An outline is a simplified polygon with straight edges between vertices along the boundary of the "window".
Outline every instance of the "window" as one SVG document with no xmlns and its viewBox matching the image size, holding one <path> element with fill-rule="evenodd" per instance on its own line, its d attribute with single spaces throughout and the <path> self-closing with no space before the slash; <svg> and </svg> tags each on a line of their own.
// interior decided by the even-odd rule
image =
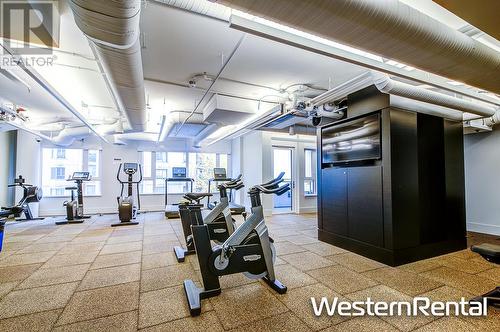
<svg viewBox="0 0 500 332">
<path fill-rule="evenodd" d="M 215 153 L 189 153 L 189 173 L 191 177 L 195 179 L 194 186 L 194 192 L 208 192 L 208 180 L 213 177 L 213 168 L 217 167 L 217 157 Z"/>
<path fill-rule="evenodd" d="M 63 167 L 52 167 L 51 170 L 51 179 L 54 180 L 64 180 L 65 178 L 65 168 Z"/>
<path fill-rule="evenodd" d="M 92 181 L 84 183 L 84 195 L 101 195 L 100 172 L 100 150 L 69 149 L 53 148 L 43 148 L 42 153 L 42 188 L 45 193 L 52 197 L 63 197 L 70 196 L 70 192 L 64 189 L 72 184 L 65 180 L 75 172 L 80 171 L 89 171 L 92 176 Z"/>
<path fill-rule="evenodd" d="M 305 149 L 304 152 L 305 165 L 304 166 L 304 195 L 315 195 L 316 193 L 316 150 L 310 149 Z"/>
<path fill-rule="evenodd" d="M 101 194 L 101 186 L 100 173 L 101 157 L 100 150 L 87 150 L 87 171 L 91 174 L 92 180 L 88 182 L 84 182 L 84 195 L 91 196 L 97 196 Z"/>
<path fill-rule="evenodd" d="M 188 171 L 187 176 L 196 179 L 193 187 L 193 191 L 198 192 L 206 192 L 208 189 L 208 179 L 213 178 L 213 167 L 223 167 L 227 169 L 229 156 L 227 154 L 205 153 L 167 152 L 155 152 L 143 151 L 142 155 L 143 173 L 144 179 L 141 185 L 141 194 L 163 194 L 165 191 L 165 180 L 172 176 L 172 171 L 174 167 L 186 167 Z M 168 185 L 168 193 L 173 194 L 178 194 L 190 191 L 190 183 L 178 182 L 170 182 Z"/>
<path fill-rule="evenodd" d="M 51 154 L 53 159 L 64 159 L 66 158 L 65 149 L 61 149 L 59 148 L 57 149 L 52 149 L 52 150 Z"/>
</svg>

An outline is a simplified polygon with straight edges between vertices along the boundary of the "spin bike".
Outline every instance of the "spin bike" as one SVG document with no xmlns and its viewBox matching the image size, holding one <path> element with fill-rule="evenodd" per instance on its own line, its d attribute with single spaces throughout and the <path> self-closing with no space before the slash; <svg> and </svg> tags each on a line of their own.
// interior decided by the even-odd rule
<svg viewBox="0 0 500 332">
<path fill-rule="evenodd" d="M 89 172 L 74 172 L 72 176 L 67 179 L 67 181 L 74 181 L 76 184 L 76 186 L 70 187 L 66 187 L 65 190 L 71 190 L 71 201 L 66 201 L 62 204 L 66 207 L 66 221 L 59 221 L 55 223 L 56 225 L 71 224 L 76 224 L 83 223 L 85 219 L 89 219 L 91 217 L 84 215 L 83 206 L 84 208 L 83 199 L 83 181 L 90 181 L 91 177 Z M 75 199 L 74 191 L 76 190 L 77 194 L 77 199 Z"/>
<path fill-rule="evenodd" d="M 119 166 L 117 174 L 117 179 L 121 185 L 121 192 L 119 197 L 117 197 L 118 205 L 118 211 L 120 222 L 110 225 L 113 227 L 119 226 L 136 225 L 139 223 L 134 221 L 140 209 L 140 198 L 139 185 L 142 180 L 142 169 L 140 164 L 136 163 L 124 163 Z M 123 172 L 128 175 L 127 181 L 122 181 L 120 178 L 120 173 L 123 166 Z M 137 205 L 135 205 L 133 194 L 133 185 L 136 184 Z M 133 181 L 133 176 L 139 170 L 139 181 Z M 126 185 L 128 186 L 127 196 L 122 196 Z"/>
<path fill-rule="evenodd" d="M 210 193 L 188 193 L 183 197 L 191 203 L 179 204 L 179 209 L 186 245 L 186 249 L 179 246 L 174 246 L 174 251 L 178 262 L 184 262 L 186 255 L 190 255 L 196 253 L 191 230 L 191 225 L 206 224 L 208 228 L 210 239 L 217 243 L 222 243 L 234 232 L 235 226 L 235 222 L 231 215 L 227 190 L 239 190 L 245 186 L 240 178 L 218 185 L 220 196 L 220 203 L 215 206 L 209 213 L 200 220 L 191 220 L 190 208 L 195 207 L 201 207 L 200 200 L 213 195 Z"/>
<path fill-rule="evenodd" d="M 9 207 L 2 207 L 0 211 L 0 218 L 8 218 L 13 215 L 17 221 L 36 220 L 41 220 L 45 218 L 35 218 L 30 208 L 29 203 L 35 203 L 40 201 L 43 198 L 42 189 L 36 186 L 25 183 L 25 179 L 20 174 L 19 177 L 15 179 L 13 184 L 9 184 L 8 187 L 21 187 L 23 190 L 23 196 L 19 202 L 15 206 Z M 19 218 L 24 214 L 24 219 Z"/>
<path fill-rule="evenodd" d="M 248 192 L 251 199 L 251 214 L 242 225 L 235 230 L 220 246 L 211 247 L 209 227 L 205 223 L 191 226 L 203 284 L 203 288 L 198 288 L 192 280 L 184 280 L 184 288 L 190 311 L 191 316 L 198 316 L 201 312 L 201 300 L 219 295 L 221 291 L 219 277 L 242 272 L 246 276 L 253 279 L 262 279 L 274 290 L 280 294 L 284 294 L 287 290 L 286 286 L 276 279 L 274 268 L 275 252 L 274 246 L 269 236 L 267 227 L 265 223 L 260 193 L 281 195 L 290 190 L 289 184 L 278 186 L 283 181 L 282 176 L 270 182 L 252 187 Z M 191 217 L 195 220 L 201 220 L 201 211 L 199 207 L 190 208 Z"/>
</svg>

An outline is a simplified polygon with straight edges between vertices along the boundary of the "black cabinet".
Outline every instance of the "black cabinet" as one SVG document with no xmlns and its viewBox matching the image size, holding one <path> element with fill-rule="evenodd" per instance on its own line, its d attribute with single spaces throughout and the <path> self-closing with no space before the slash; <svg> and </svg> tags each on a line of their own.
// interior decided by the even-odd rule
<svg viewBox="0 0 500 332">
<path fill-rule="evenodd" d="M 381 246 L 383 245 L 383 217 L 382 186 L 382 174 L 380 166 L 368 166 L 366 167 L 338 168 L 327 168 L 323 170 L 322 175 L 323 182 L 322 187 L 321 197 L 323 209 L 323 229 L 329 232 L 348 237 L 371 244 Z"/>
<path fill-rule="evenodd" d="M 373 166 L 369 167 L 354 167 L 347 169 L 347 182 L 348 212 L 349 220 L 348 224 L 349 230 L 349 237 L 367 243 L 378 246 L 383 246 L 384 241 L 383 234 L 383 213 L 382 190 L 382 177 L 381 166 Z"/>
<path fill-rule="evenodd" d="M 347 236 L 348 232 L 347 219 L 348 221 L 347 210 L 347 170 L 342 168 L 329 168 L 323 170 L 323 183 L 321 191 L 321 197 L 323 209 L 323 227 L 326 231 L 341 235 Z"/>
<path fill-rule="evenodd" d="M 336 163 L 318 156 L 319 213 L 318 236 L 321 240 L 393 266 L 448 253 L 466 248 L 463 149 L 462 123 L 391 107 L 389 97 L 375 93 L 373 97 L 363 95 L 349 96 L 347 118 L 325 126 L 318 130 L 318 151 L 332 151 L 332 147 L 338 149 L 353 148 L 357 132 L 365 128 L 348 130 L 343 134 L 347 141 L 342 141 L 336 136 L 328 135 L 324 141 L 322 135 L 324 129 L 372 115 L 375 111 L 380 112 L 381 158 Z M 358 142 L 356 148 L 363 149 L 366 142 Z M 388 103 L 383 108 L 383 101 Z"/>
</svg>

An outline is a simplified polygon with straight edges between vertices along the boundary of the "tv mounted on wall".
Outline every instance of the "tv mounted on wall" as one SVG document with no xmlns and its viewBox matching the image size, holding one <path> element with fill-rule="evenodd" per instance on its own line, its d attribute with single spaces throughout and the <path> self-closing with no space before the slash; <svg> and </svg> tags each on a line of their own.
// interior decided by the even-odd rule
<svg viewBox="0 0 500 332">
<path fill-rule="evenodd" d="M 331 165 L 381 159 L 381 137 L 380 114 L 378 113 L 322 128 L 322 139 L 321 143 L 322 149 L 322 163 Z"/>
</svg>

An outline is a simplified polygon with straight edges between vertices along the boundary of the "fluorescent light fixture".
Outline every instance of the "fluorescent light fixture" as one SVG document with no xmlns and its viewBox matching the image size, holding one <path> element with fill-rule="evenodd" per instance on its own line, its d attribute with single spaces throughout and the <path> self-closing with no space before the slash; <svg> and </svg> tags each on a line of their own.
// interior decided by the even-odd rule
<svg viewBox="0 0 500 332">
<path fill-rule="evenodd" d="M 464 83 L 456 81 L 448 81 L 447 83 L 451 85 L 456 86 L 464 85 Z"/>
</svg>

